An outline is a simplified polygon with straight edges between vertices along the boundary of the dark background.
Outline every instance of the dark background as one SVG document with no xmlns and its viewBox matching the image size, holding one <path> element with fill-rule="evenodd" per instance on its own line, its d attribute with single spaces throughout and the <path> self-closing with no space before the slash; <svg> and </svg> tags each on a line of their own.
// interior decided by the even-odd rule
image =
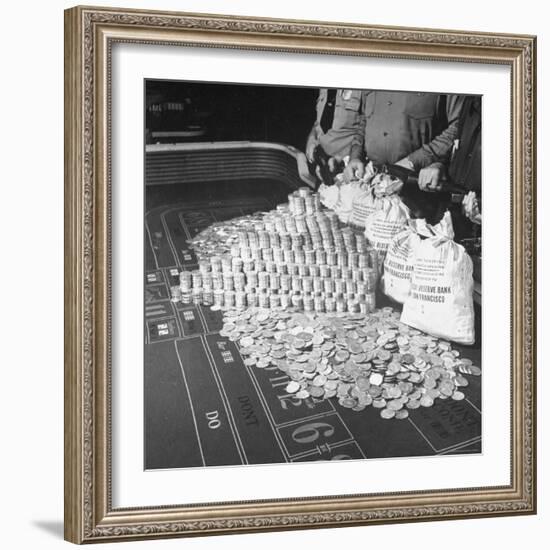
<svg viewBox="0 0 550 550">
<path fill-rule="evenodd" d="M 219 84 L 173 81 L 147 80 L 146 85 L 146 143 L 170 142 L 225 141 L 243 140 L 276 142 L 294 146 L 303 151 L 307 137 L 315 118 L 315 105 L 318 92 L 317 88 L 288 87 L 233 84 Z M 168 132 L 183 132 L 188 135 L 170 136 L 159 136 L 154 134 L 159 131 Z"/>
</svg>

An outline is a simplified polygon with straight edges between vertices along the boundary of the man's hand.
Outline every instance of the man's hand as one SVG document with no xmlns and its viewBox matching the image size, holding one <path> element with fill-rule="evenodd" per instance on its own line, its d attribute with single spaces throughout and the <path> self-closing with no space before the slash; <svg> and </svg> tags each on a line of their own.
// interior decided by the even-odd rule
<svg viewBox="0 0 550 550">
<path fill-rule="evenodd" d="M 364 175 L 365 171 L 365 165 L 361 160 L 357 159 L 351 159 L 348 163 L 344 171 L 344 180 L 348 183 L 357 179 L 361 179 Z"/>
<path fill-rule="evenodd" d="M 314 161 L 314 151 L 316 147 L 319 143 L 314 134 L 315 133 L 310 133 L 307 140 L 306 146 L 306 150 L 305 152 L 307 160 L 311 163 Z"/>
<path fill-rule="evenodd" d="M 336 157 L 330 157 L 327 162 L 328 169 L 332 176 L 335 176 L 338 168 L 341 161 Z M 315 169 L 315 172 L 317 177 L 321 182 L 325 183 L 322 176 L 320 167 L 317 165 Z"/>
<path fill-rule="evenodd" d="M 445 168 L 443 164 L 439 163 L 434 163 L 420 170 L 418 181 L 419 187 L 422 191 L 431 192 L 440 191 L 443 186 L 443 182 L 445 178 Z"/>
<path fill-rule="evenodd" d="M 463 200 L 462 207 L 463 212 L 472 222 L 476 224 L 481 225 L 482 219 L 476 194 L 474 191 L 470 191 L 469 193 L 465 195 Z"/>
</svg>

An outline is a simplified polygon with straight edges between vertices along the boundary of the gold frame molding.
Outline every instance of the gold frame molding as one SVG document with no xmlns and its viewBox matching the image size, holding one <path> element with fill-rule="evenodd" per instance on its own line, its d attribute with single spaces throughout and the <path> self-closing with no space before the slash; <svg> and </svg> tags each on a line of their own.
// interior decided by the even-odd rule
<svg viewBox="0 0 550 550">
<path fill-rule="evenodd" d="M 534 36 L 372 26 L 349 24 L 87 7 L 74 7 L 65 12 L 65 486 L 65 538 L 75 543 L 342 526 L 536 513 L 536 287 L 536 191 L 535 156 L 536 40 Z M 124 509 L 112 509 L 110 494 L 110 131 L 110 58 L 112 45 L 117 42 L 318 53 L 412 59 L 494 63 L 510 66 L 512 77 L 512 333 L 511 482 L 508 486 L 381 494 Z"/>
</svg>

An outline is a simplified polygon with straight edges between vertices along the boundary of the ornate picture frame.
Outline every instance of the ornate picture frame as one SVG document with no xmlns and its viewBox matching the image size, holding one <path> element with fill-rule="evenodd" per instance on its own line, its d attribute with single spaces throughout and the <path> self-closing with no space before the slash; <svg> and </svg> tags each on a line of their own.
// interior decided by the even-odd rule
<svg viewBox="0 0 550 550">
<path fill-rule="evenodd" d="M 65 498 L 65 539 L 77 543 L 328 527 L 536 513 L 536 109 L 536 37 L 529 36 L 374 26 L 101 8 L 77 7 L 65 11 Z M 274 52 L 286 55 L 292 52 L 439 61 L 453 61 L 505 65 L 511 69 L 512 157 L 512 268 L 511 484 L 504 486 L 288 499 L 228 502 L 203 505 L 153 506 L 145 508 L 113 508 L 111 494 L 111 283 L 110 278 L 111 256 L 110 231 L 112 221 L 111 196 L 111 53 L 114 43 L 226 48 Z"/>
</svg>

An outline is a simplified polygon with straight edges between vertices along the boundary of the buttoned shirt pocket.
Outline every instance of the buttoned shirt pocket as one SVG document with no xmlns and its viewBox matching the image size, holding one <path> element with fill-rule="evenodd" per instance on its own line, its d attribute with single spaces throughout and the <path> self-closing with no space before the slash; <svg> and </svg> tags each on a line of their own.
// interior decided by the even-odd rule
<svg viewBox="0 0 550 550">
<path fill-rule="evenodd" d="M 415 94 L 410 94 L 407 99 L 406 114 L 408 119 L 410 147 L 411 152 L 428 143 L 434 138 L 434 123 L 437 113 L 438 94 L 424 93 L 417 93 Z"/>
<path fill-rule="evenodd" d="M 376 92 L 364 92 L 362 109 L 362 113 L 365 117 L 370 118 L 373 114 L 375 110 L 376 100 Z"/>
<path fill-rule="evenodd" d="M 339 90 L 336 100 L 336 106 L 334 118 L 333 128 L 337 130 L 343 129 L 346 130 L 352 130 L 358 125 L 359 119 L 359 114 L 361 103 L 361 91 L 345 89 L 343 90 Z"/>
<path fill-rule="evenodd" d="M 417 119 L 421 119 L 434 118 L 437 112 L 437 104 L 439 96 L 438 94 L 426 93 L 422 93 L 411 93 L 407 98 L 406 113 L 410 118 Z"/>
</svg>

